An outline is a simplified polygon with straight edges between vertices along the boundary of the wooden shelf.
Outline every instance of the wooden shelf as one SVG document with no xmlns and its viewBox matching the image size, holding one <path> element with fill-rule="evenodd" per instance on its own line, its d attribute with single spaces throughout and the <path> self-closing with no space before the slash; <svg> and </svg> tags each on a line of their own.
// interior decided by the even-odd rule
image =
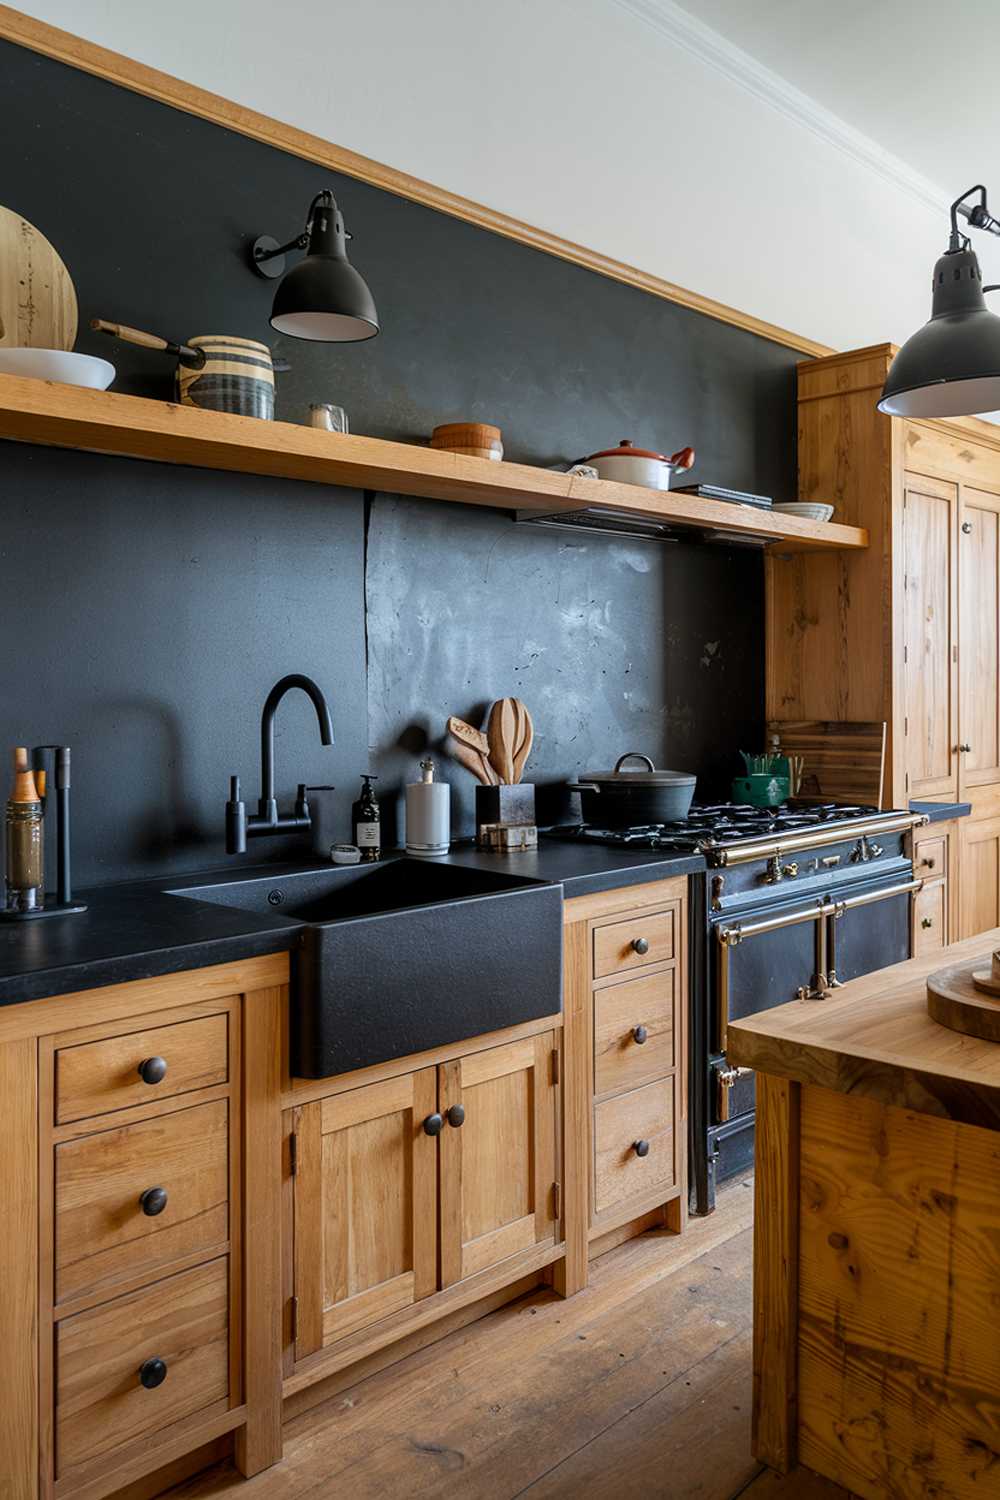
<svg viewBox="0 0 1000 1500">
<path fill-rule="evenodd" d="M 0 376 L 0 438 L 161 462 L 271 476 L 441 500 L 549 514 L 596 507 L 670 522 L 678 526 L 721 531 L 773 543 L 780 552 L 865 548 L 868 544 L 868 531 L 853 526 L 812 522 L 737 505 L 608 481 L 581 478 L 528 466 L 468 457 L 425 447 L 360 436 L 332 434 L 304 426 L 209 412 L 176 404 L 5 375 Z"/>
</svg>

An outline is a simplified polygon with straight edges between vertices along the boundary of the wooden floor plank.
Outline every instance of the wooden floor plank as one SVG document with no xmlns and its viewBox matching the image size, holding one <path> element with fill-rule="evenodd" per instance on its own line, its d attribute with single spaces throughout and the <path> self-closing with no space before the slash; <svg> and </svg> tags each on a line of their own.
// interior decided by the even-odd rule
<svg viewBox="0 0 1000 1500">
<path fill-rule="evenodd" d="M 284 1460 L 246 1483 L 225 1463 L 171 1491 L 171 1500 L 340 1500 L 432 1500 L 445 1495 L 463 1500 L 553 1500 L 557 1497 L 698 1497 L 703 1500 L 845 1500 L 842 1492 L 800 1472 L 779 1483 L 749 1456 L 752 1188 L 741 1182 L 722 1190 L 716 1214 L 692 1221 L 682 1237 L 653 1232 L 611 1251 L 592 1264 L 589 1287 L 566 1302 L 545 1288 L 389 1366 L 286 1424 Z"/>
</svg>

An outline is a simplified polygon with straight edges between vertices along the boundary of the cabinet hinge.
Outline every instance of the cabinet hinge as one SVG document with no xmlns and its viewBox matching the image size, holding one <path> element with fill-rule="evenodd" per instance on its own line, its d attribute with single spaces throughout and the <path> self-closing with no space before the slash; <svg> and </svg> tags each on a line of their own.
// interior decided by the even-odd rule
<svg viewBox="0 0 1000 1500">
<path fill-rule="evenodd" d="M 957 644 L 952 646 L 952 659 L 953 663 L 957 663 L 958 659 Z"/>
<path fill-rule="evenodd" d="M 904 736 L 908 735 L 908 716 L 904 716 Z"/>
<path fill-rule="evenodd" d="M 557 1181 L 552 1184 L 552 1198 L 553 1204 L 552 1213 L 554 1221 L 560 1221 L 562 1217 L 562 1194 L 561 1183 Z"/>
<path fill-rule="evenodd" d="M 904 646 L 904 654 L 903 652 L 904 659 L 904 663 L 908 662 L 908 646 Z"/>
<path fill-rule="evenodd" d="M 553 1048 L 551 1056 L 552 1060 L 551 1066 L 552 1072 L 552 1082 L 556 1085 L 560 1084 L 561 1072 L 560 1052 L 557 1048 Z"/>
<path fill-rule="evenodd" d="M 293 1344 L 297 1342 L 298 1334 L 298 1312 L 299 1300 L 297 1296 L 292 1296 L 290 1299 L 291 1340 Z"/>
<path fill-rule="evenodd" d="M 297 1174 L 298 1157 L 297 1138 L 297 1134 L 293 1132 L 289 1137 L 289 1155 L 290 1175 L 294 1178 Z"/>
</svg>

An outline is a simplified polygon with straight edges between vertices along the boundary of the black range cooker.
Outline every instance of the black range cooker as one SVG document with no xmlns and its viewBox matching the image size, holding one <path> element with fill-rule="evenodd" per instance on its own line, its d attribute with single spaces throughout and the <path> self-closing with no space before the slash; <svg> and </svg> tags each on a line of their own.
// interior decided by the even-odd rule
<svg viewBox="0 0 1000 1500">
<path fill-rule="evenodd" d="M 702 853 L 708 870 L 690 877 L 690 1185 L 693 1210 L 704 1214 L 714 1209 L 716 1184 L 752 1165 L 755 1091 L 752 1071 L 730 1066 L 725 1053 L 728 1022 L 800 997 L 820 1002 L 842 983 L 911 956 L 911 902 L 921 883 L 914 879 L 907 835 L 925 817 L 861 806 L 788 804 L 773 810 L 738 804 L 695 805 L 681 822 L 615 830 L 579 825 L 550 830 L 551 837 L 670 853 Z"/>
</svg>

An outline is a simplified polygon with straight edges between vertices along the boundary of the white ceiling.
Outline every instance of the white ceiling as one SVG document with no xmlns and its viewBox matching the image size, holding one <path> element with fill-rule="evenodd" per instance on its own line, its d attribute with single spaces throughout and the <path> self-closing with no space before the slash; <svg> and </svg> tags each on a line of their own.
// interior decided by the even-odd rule
<svg viewBox="0 0 1000 1500">
<path fill-rule="evenodd" d="M 995 213 L 1000 207 L 1000 95 L 997 89 L 997 63 L 1000 56 L 1000 4 L 992 0 L 836 0 L 681 0 L 684 9 L 944 189 L 946 202 L 980 180 L 991 187 Z"/>
</svg>

